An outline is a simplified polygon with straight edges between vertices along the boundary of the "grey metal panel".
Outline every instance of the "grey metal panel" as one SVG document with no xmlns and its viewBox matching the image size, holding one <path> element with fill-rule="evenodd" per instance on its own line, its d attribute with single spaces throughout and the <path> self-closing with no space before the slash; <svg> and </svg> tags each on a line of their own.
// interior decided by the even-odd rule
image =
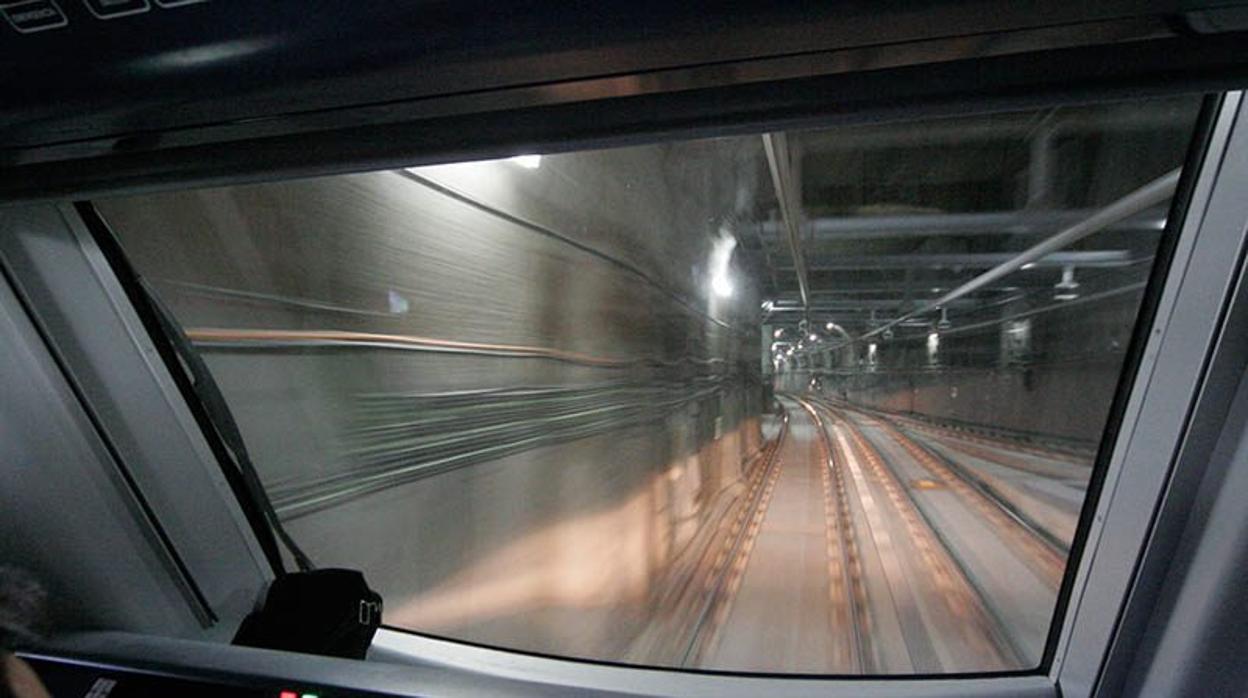
<svg viewBox="0 0 1248 698">
<path fill-rule="evenodd" d="M 904 697 L 909 698 L 993 698 L 997 697 L 1050 698 L 1058 694 L 1049 678 L 1044 676 L 1023 676 L 965 679 L 847 679 L 709 674 L 605 665 L 524 655 L 383 629 L 378 632 L 369 655 L 371 660 L 448 668 L 458 672 L 466 683 L 490 677 L 513 679 L 540 685 L 555 685 L 572 690 L 618 693 L 639 696 L 666 696 L 747 697 L 850 696 L 866 698 Z"/>
<path fill-rule="evenodd" d="M 779 62 L 787 74 L 802 77 L 841 63 L 819 53 L 859 49 L 865 57 L 848 63 L 854 69 L 929 53 L 930 47 L 901 51 L 900 46 L 949 41 L 938 56 L 966 57 L 1153 38 L 1173 33 L 1161 19 L 1183 3 L 1116 0 L 1093 5 L 1049 3 L 1038 6 L 1001 7 L 999 3 L 960 0 L 919 6 L 908 3 L 841 3 L 829 6 L 777 3 L 736 3 L 730 12 L 661 3 L 631 3 L 589 10 L 518 6 L 485 22 L 481 3 L 458 3 L 455 13 L 425 7 L 319 4 L 319 22 L 299 22 L 304 3 L 270 2 L 262 9 L 208 3 L 187 14 L 153 13 L 101 34 L 93 23 L 75 23 L 68 31 L 46 34 L 39 46 L 13 43 L 5 57 L 28 66 L 47 52 L 74 46 L 96 57 L 96 63 L 131 67 L 127 70 L 97 74 L 46 61 L 41 72 L 14 71 L 8 82 L 12 96 L 0 111 L 6 144 L 55 143 L 70 151 L 84 152 L 86 139 L 207 124 L 235 124 L 261 116 L 296 115 L 323 123 L 327 113 L 362 104 L 368 112 L 393 102 L 538 85 L 551 101 L 585 96 L 576 81 L 629 74 L 612 88 L 611 95 L 635 94 L 671 85 L 670 70 L 697 70 L 672 87 L 685 88 L 751 78 L 739 68 L 724 70 L 726 62 Z M 308 50 L 334 40 L 334 51 Z M 117 32 L 136 31 L 142 42 Z M 250 28 L 247 37 L 238 36 L 238 26 Z M 277 123 L 260 126 L 271 134 Z"/>
<path fill-rule="evenodd" d="M 51 355 L 7 282 L 0 277 L 0 422 L 0 511 L 3 515 L 3 533 L 0 537 L 0 563 L 26 567 L 48 589 L 53 622 L 60 626 L 84 625 L 176 634 L 196 631 L 198 622 L 176 580 L 177 570 L 147 526 L 141 508 L 126 485 Z"/>
<path fill-rule="evenodd" d="M 1195 501 L 1187 502 L 1193 511 L 1193 519 L 1183 538 L 1178 554 L 1168 561 L 1173 564 L 1159 609 L 1144 639 L 1145 646 L 1136 663 L 1126 669 L 1124 696 L 1231 695 L 1248 684 L 1248 668 L 1241 659 L 1244 648 L 1248 645 L 1248 627 L 1242 622 L 1248 612 L 1248 586 L 1243 585 L 1243 572 L 1248 566 L 1248 508 L 1243 505 L 1248 492 L 1248 388 L 1242 378 L 1243 354 L 1239 354 L 1241 374 L 1235 403 L 1225 424 L 1226 429 L 1211 459 L 1209 477 L 1205 478 Z"/>
<path fill-rule="evenodd" d="M 93 413 L 126 468 L 166 532 L 213 613 L 225 622 L 208 633 L 229 635 L 240 618 L 253 607 L 257 592 L 271 574 L 252 532 L 188 408 L 109 267 L 70 207 L 43 206 L 9 210 L 0 222 L 0 256 Z"/>
<path fill-rule="evenodd" d="M 1248 562 L 1248 524 L 1243 503 L 1248 486 L 1248 458 L 1244 447 L 1248 432 L 1248 384 L 1244 380 L 1248 349 L 1248 269 L 1241 267 L 1237 286 L 1167 489 L 1158 517 L 1098 687 L 1098 692 L 1114 696 L 1124 689 L 1127 695 L 1224 695 L 1245 684 L 1248 669 L 1237 657 L 1248 644 L 1248 627 L 1243 625 L 1246 598 L 1240 577 Z M 1248 205 L 1238 200 L 1229 206 L 1221 205 L 1210 211 L 1211 223 L 1234 228 L 1248 226 Z"/>
<path fill-rule="evenodd" d="M 227 672 L 268 679 L 298 680 L 351 689 L 380 691 L 399 696 L 438 695 L 520 695 L 737 696 L 851 696 L 867 698 L 1051 698 L 1057 695 L 1046 677 L 1036 676 L 993 679 L 903 680 L 835 680 L 812 678 L 773 678 L 743 675 L 716 675 L 630 668 L 528 656 L 395 633 L 383 629 L 368 662 L 340 659 L 119 633 L 88 633 L 60 638 L 50 650 L 95 660 L 168 671 L 176 675 L 180 666 L 195 672 Z M 400 644 L 419 644 L 425 660 L 413 660 L 406 649 L 393 649 Z"/>
<path fill-rule="evenodd" d="M 1248 175 L 1248 129 L 1242 128 L 1240 92 L 1226 96 L 1197 184 L 1158 311 L 1127 407 L 1080 565 L 1052 671 L 1065 696 L 1091 696 L 1151 524 L 1156 505 L 1169 476 L 1176 445 L 1180 442 L 1220 321 L 1218 299 L 1225 298 L 1236 277 L 1239 254 L 1244 242 L 1242 183 Z"/>
<path fill-rule="evenodd" d="M 722 56 L 712 62 L 632 72 L 624 68 L 585 75 L 584 66 L 602 67 L 601 61 L 577 57 L 572 75 L 552 75 L 550 62 L 513 84 L 467 90 L 460 73 L 447 80 L 454 90 L 440 89 L 422 99 L 397 99 L 395 85 L 432 85 L 428 68 L 385 77 L 380 98 L 348 109 L 306 109 L 278 115 L 290 106 L 282 90 L 262 90 L 260 106 L 271 118 L 203 122 L 206 109 L 235 106 L 251 100 L 216 100 L 191 110 L 181 101 L 175 111 L 194 115 L 198 124 L 162 131 L 155 140 L 119 132 L 97 138 L 77 138 L 12 152 L 15 176 L 0 182 L 0 204 L 238 182 L 386 168 L 631 143 L 658 136 L 752 132 L 768 124 L 776 129 L 828 119 L 894 118 L 918 107 L 949 112 L 951 98 L 995 107 L 1052 99 L 1054 71 L 1096 66 L 1095 76 L 1077 69 L 1059 83 L 1068 95 L 1097 100 L 1140 95 L 1142 82 L 1152 91 L 1204 91 L 1229 85 L 1225 72 L 1238 67 L 1229 36 L 1178 37 L 1161 17 L 1151 14 L 972 35 L 968 21 L 999 16 L 964 4 L 961 12 L 938 17 L 907 16 L 926 36 L 934 18 L 957 28 L 947 35 L 836 48 L 836 42 L 794 54 L 764 54 L 752 59 Z M 313 90 L 314 95 L 336 94 L 365 80 L 359 76 Z M 517 66 L 512 60 L 473 66 L 478 77 Z M 1071 66 L 1065 50 L 1093 52 Z M 608 53 L 646 55 L 649 47 L 624 51 L 612 45 Z M 874 10 L 865 16 L 886 26 L 896 23 Z M 790 36 L 808 34 L 812 24 L 808 16 Z M 843 15 L 828 21 L 841 32 L 850 26 Z M 754 26 L 748 35 L 770 48 Z M 699 91 L 725 91 L 691 100 Z M 825 99 L 830 92 L 839 94 L 834 106 Z M 908 71 L 921 66 L 932 76 Z M 136 128 L 131 119 L 118 128 Z M 994 61 L 988 71 L 978 61 Z"/>
<path fill-rule="evenodd" d="M 194 676 L 227 674 L 291 684 L 307 683 L 339 688 L 378 692 L 394 696 L 479 696 L 612 695 L 604 691 L 593 691 L 502 677 L 466 675 L 453 669 L 434 666 L 415 667 L 353 660 L 115 632 L 99 632 L 60 637 L 43 651 L 44 656 L 67 656 L 100 663 L 153 670 L 168 674 Z"/>
</svg>

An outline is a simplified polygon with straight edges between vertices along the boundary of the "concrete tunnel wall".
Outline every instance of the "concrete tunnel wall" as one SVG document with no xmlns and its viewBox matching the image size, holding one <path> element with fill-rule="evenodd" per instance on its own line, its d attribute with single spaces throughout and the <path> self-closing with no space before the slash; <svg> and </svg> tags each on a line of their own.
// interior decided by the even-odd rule
<svg viewBox="0 0 1248 698">
<path fill-rule="evenodd" d="M 534 171 L 503 160 L 300 181 L 154 195 L 98 203 L 124 248 L 198 342 L 239 423 L 258 469 L 296 538 L 318 564 L 362 568 L 387 601 L 386 623 L 498 645 L 599 658 L 640 657 L 636 642 L 692 536 L 743 492 L 743 463 L 762 446 L 756 291 L 739 285 L 731 301 L 709 296 L 707 260 L 756 175 L 743 154 L 713 141 L 545 157 Z M 356 496 L 337 497 L 344 483 L 421 464 L 408 441 L 383 435 L 438 411 L 423 395 L 453 391 L 560 388 L 577 395 L 626 385 L 621 422 L 587 428 L 583 435 L 514 450 Z M 609 363 L 451 352 L 421 352 L 366 345 L 347 348 L 236 340 L 240 330 L 357 332 L 548 348 Z M 306 505 L 328 495 L 330 506 Z"/>
</svg>

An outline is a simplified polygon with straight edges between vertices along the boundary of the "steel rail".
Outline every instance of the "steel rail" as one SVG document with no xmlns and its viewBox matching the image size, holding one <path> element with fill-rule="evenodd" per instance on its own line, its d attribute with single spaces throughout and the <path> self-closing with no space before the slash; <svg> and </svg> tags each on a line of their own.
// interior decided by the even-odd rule
<svg viewBox="0 0 1248 698">
<path fill-rule="evenodd" d="M 780 452 L 787 437 L 789 428 L 789 415 L 786 408 L 782 419 L 780 431 L 761 471 L 757 488 L 752 499 L 744 509 L 741 527 L 732 543 L 726 558 L 727 562 L 711 584 L 704 603 L 694 623 L 690 637 L 681 658 L 679 666 L 684 667 L 689 666 L 709 640 L 703 636 L 704 628 L 713 610 L 716 610 L 716 601 L 724 598 L 724 588 L 728 582 L 728 576 L 733 567 L 732 561 L 742 554 L 744 546 L 752 528 L 749 523 L 751 516 L 757 517 L 767 506 L 768 481 L 775 472 L 780 459 Z M 718 629 L 713 627 L 712 635 Z"/>
<path fill-rule="evenodd" d="M 966 603 L 969 611 L 983 614 L 978 625 L 984 635 L 980 636 L 993 647 L 1003 664 L 1021 668 L 1026 665 L 1025 656 L 993 602 L 969 572 L 965 562 L 916 500 L 912 492 L 902 485 L 902 479 L 877 445 L 864 434 L 862 428 L 853 420 L 841 415 L 839 420 L 850 434 L 851 446 L 859 450 L 882 488 L 909 531 L 927 564 L 935 571 L 942 564 L 942 556 L 952 567 L 949 582 L 954 585 L 946 590 Z M 819 406 L 832 417 L 840 413 L 826 405 Z M 952 599 L 946 597 L 946 603 L 953 603 Z M 923 538 L 928 539 L 927 545 L 923 544 Z"/>
<path fill-rule="evenodd" d="M 960 575 L 963 583 L 974 592 L 973 596 L 980 604 L 981 609 L 992 622 L 987 630 L 998 651 L 1003 653 L 1002 660 L 1016 662 L 1018 667 L 1026 666 L 1025 654 L 1010 630 L 1010 624 L 1006 623 L 994 600 L 981 586 L 968 568 L 965 560 L 917 500 L 910 488 L 902 486 L 902 478 L 880 449 L 854 420 L 841 415 L 840 420 L 850 432 L 856 446 L 865 451 L 869 448 L 873 451 L 883 476 L 891 480 L 902 501 L 906 501 L 922 526 L 922 530 L 934 538 Z M 838 412 L 828 406 L 820 405 L 831 416 Z"/>
<path fill-rule="evenodd" d="M 914 439 L 886 418 L 877 417 L 896 441 L 903 445 L 906 450 L 911 450 L 904 444 L 908 443 L 928 456 L 986 501 L 996 507 L 1008 520 L 1011 524 L 1026 532 L 1061 559 L 1063 570 L 1070 551 L 1070 545 L 1020 510 L 999 493 L 996 489 L 980 478 L 968 472 L 959 464 Z"/>
<path fill-rule="evenodd" d="M 830 476 L 833 482 L 836 511 L 837 546 L 840 553 L 841 582 L 847 598 L 847 613 L 852 637 L 853 659 L 859 674 L 868 674 L 874 671 L 861 625 L 868 611 L 858 605 L 866 599 L 866 593 L 862 586 L 861 575 L 854 575 L 854 568 L 858 566 L 856 548 L 855 531 L 842 471 L 838 468 L 832 455 L 837 452 L 827 432 L 827 426 L 809 401 L 798 398 L 799 403 L 813 417 L 827 463 L 822 467 L 825 477 Z"/>
<path fill-rule="evenodd" d="M 1021 540 L 1021 544 L 1031 552 L 1036 563 L 1043 557 L 1043 564 L 1036 570 L 1048 585 L 1057 590 L 1063 575 L 1070 547 L 1000 497 L 985 483 L 965 472 L 963 468 L 909 438 L 887 419 L 875 416 L 889 436 L 925 470 L 942 481 L 970 508 L 979 510 L 1000 534 L 1011 529 Z M 1034 561 L 1031 556 L 1025 561 Z M 851 417 L 845 421 L 854 421 Z"/>
</svg>

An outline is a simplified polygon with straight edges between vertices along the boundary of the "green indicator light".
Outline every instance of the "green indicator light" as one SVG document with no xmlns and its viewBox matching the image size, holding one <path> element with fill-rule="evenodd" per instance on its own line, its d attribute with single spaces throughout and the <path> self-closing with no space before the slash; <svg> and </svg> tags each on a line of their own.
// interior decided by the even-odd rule
<svg viewBox="0 0 1248 698">
<path fill-rule="evenodd" d="M 319 698 L 318 694 L 312 693 L 303 693 L 301 697 L 302 698 Z"/>
</svg>

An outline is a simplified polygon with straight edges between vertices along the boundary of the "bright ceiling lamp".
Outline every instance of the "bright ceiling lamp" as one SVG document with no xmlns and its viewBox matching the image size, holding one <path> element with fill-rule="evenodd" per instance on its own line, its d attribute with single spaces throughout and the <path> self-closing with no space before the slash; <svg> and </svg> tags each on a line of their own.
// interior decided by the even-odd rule
<svg viewBox="0 0 1248 698">
<path fill-rule="evenodd" d="M 714 241 L 710 256 L 710 287 L 715 296 L 722 298 L 730 298 L 734 292 L 734 286 L 730 273 L 730 262 L 737 243 L 736 238 L 725 229 L 721 228 L 719 237 Z"/>
<path fill-rule="evenodd" d="M 508 161 L 527 169 L 536 169 L 540 168 L 542 156 L 538 154 L 527 154 L 508 158 Z"/>
<path fill-rule="evenodd" d="M 1054 287 L 1056 292 L 1053 297 L 1055 300 L 1064 301 L 1074 300 L 1079 297 L 1078 290 L 1079 284 L 1075 279 L 1075 270 L 1073 266 L 1067 266 L 1063 268 L 1061 280 Z"/>
</svg>

